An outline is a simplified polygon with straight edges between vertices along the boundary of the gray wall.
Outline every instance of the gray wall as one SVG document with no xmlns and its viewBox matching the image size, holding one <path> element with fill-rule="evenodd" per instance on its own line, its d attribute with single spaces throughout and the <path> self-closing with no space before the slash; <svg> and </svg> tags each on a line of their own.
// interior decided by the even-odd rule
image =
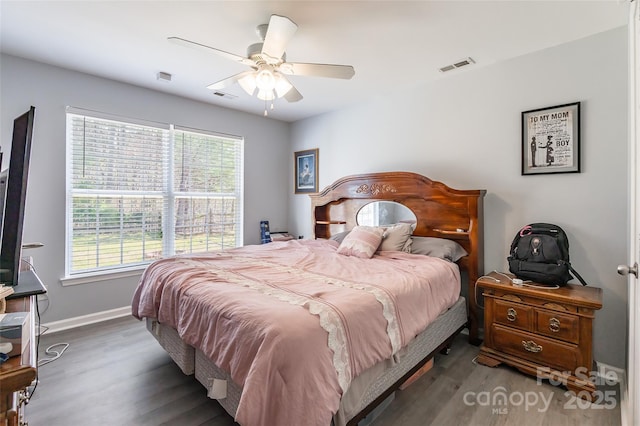
<svg viewBox="0 0 640 426">
<path fill-rule="evenodd" d="M 627 34 L 625 27 L 483 68 L 480 62 L 475 68 L 446 74 L 435 84 L 380 96 L 359 106 L 294 123 L 291 132 L 294 150 L 319 148 L 319 179 L 321 189 L 342 176 L 359 173 L 402 170 L 416 172 L 460 189 L 486 189 L 485 210 L 485 270 L 508 270 L 506 258 L 511 240 L 520 227 L 530 222 L 551 222 L 562 226 L 569 235 L 572 264 L 590 284 L 603 288 L 604 308 L 597 313 L 594 336 L 595 359 L 620 368 L 624 367 L 627 301 L 626 279 L 616 274 L 616 265 L 626 261 L 627 257 Z M 582 173 L 520 176 L 521 111 L 581 101 L 582 137 Z M 310 199 L 303 195 L 290 195 L 291 231 L 310 236 Z"/>
<path fill-rule="evenodd" d="M 245 137 L 245 219 L 244 244 L 260 243 L 259 220 L 270 219 L 273 229 L 285 229 L 288 222 L 288 196 L 292 185 L 287 170 L 292 166 L 288 124 L 145 89 L 2 54 L 0 58 L 0 143 L 5 154 L 3 168 L 8 166 L 13 120 L 32 105 L 36 107 L 36 113 L 24 229 L 24 242 L 41 241 L 45 247 L 23 253 L 33 256 L 37 272 L 48 288 L 49 307 L 43 302 L 43 323 L 129 306 L 138 278 L 132 277 L 63 287 L 59 280 L 64 274 L 65 233 L 65 106 L 72 106 L 130 117 L 175 124 L 241 136 Z"/>
</svg>

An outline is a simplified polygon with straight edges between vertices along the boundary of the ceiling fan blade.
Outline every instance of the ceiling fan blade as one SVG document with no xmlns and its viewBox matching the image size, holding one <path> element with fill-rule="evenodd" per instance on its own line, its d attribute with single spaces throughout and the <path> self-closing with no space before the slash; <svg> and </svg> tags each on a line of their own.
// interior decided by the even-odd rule
<svg viewBox="0 0 640 426">
<path fill-rule="evenodd" d="M 283 97 L 289 102 L 295 102 L 299 101 L 303 99 L 303 97 L 297 89 L 293 86 L 289 80 L 280 73 L 278 73 L 277 78 L 278 78 L 278 82 L 275 90 L 279 97 Z M 287 91 L 283 94 L 278 92 L 280 90 Z"/>
<path fill-rule="evenodd" d="M 301 94 L 296 88 L 292 86 L 292 87 L 284 96 L 285 99 L 289 102 L 295 102 L 299 101 L 303 99 L 303 97 Z"/>
<path fill-rule="evenodd" d="M 253 71 L 244 71 L 246 72 L 239 73 L 227 78 L 211 84 L 207 88 L 211 90 L 221 90 L 226 88 L 236 83 L 241 79 L 246 76 L 255 72 Z"/>
<path fill-rule="evenodd" d="M 287 17 L 276 15 L 271 15 L 264 41 L 262 51 L 262 53 L 267 55 L 275 59 L 280 59 L 283 55 L 287 44 L 297 30 L 298 26 Z"/>
<path fill-rule="evenodd" d="M 231 60 L 233 61 L 242 63 L 251 66 L 255 66 L 255 62 L 250 59 L 231 53 L 218 49 L 199 43 L 188 40 L 178 37 L 168 37 L 168 41 L 172 42 L 172 43 L 191 48 L 194 48 L 207 53 L 213 53 Z"/>
<path fill-rule="evenodd" d="M 290 75 L 313 76 L 333 78 L 344 79 L 350 79 L 355 75 L 355 71 L 353 67 L 349 65 L 319 64 L 309 63 L 296 63 L 286 62 L 279 66 L 279 71 L 285 74 Z"/>
</svg>

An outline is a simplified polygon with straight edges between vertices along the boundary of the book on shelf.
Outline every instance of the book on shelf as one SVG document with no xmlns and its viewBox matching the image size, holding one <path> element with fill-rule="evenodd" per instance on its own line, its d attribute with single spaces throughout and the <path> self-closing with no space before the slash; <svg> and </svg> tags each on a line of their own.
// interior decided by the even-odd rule
<svg viewBox="0 0 640 426">
<path fill-rule="evenodd" d="M 279 241 L 287 241 L 292 240 L 295 238 L 286 232 L 271 232 L 270 237 L 271 235 L 271 240 L 272 242 Z"/>
</svg>

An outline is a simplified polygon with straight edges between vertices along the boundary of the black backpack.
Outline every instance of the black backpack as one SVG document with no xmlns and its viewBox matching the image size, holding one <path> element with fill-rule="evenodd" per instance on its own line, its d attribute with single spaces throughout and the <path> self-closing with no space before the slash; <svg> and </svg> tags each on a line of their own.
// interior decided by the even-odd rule
<svg viewBox="0 0 640 426">
<path fill-rule="evenodd" d="M 534 223 L 524 227 L 517 233 L 512 242 L 508 259 L 510 272 L 520 279 L 529 280 L 543 284 L 563 286 L 575 276 L 583 285 L 587 285 L 583 278 L 572 268 L 569 259 L 569 244 L 567 236 L 563 229 L 556 225 L 544 223 Z"/>
</svg>

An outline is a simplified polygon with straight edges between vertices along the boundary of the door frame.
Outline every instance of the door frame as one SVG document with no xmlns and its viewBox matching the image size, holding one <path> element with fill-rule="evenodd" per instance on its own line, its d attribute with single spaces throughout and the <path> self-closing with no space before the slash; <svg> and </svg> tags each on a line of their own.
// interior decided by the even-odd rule
<svg viewBox="0 0 640 426">
<path fill-rule="evenodd" d="M 630 0 L 629 5 L 629 121 L 629 232 L 630 237 L 629 256 L 629 265 L 633 265 L 640 261 L 640 133 L 639 129 L 640 111 L 640 45 L 638 41 L 640 34 L 640 0 Z M 621 404 L 622 424 L 632 426 L 640 423 L 640 290 L 637 276 L 628 273 L 628 329 L 627 342 L 628 348 L 626 368 L 627 372 L 626 382 L 623 387 L 622 392 Z"/>
</svg>

